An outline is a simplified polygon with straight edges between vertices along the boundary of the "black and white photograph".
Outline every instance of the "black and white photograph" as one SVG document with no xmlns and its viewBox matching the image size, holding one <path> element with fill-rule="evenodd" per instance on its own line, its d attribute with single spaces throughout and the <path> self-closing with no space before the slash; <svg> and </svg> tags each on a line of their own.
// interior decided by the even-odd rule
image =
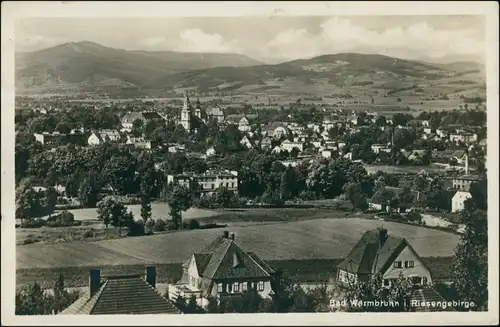
<svg viewBox="0 0 500 327">
<path fill-rule="evenodd" d="M 92 322 L 108 324 L 120 317 L 120 324 L 228 324 L 228 316 L 235 325 L 352 324 L 359 318 L 366 324 L 498 324 L 498 33 L 498 2 L 435 3 L 425 8 L 415 2 L 271 2 L 129 2 L 6 2 L 2 3 L 2 325 L 49 323 L 84 324 L 87 316 L 102 315 Z"/>
</svg>

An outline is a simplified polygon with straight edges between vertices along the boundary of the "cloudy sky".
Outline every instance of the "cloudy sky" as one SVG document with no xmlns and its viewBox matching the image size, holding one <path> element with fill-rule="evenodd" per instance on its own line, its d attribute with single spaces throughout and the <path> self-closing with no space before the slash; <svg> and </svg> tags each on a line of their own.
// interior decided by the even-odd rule
<svg viewBox="0 0 500 327">
<path fill-rule="evenodd" d="M 107 46 L 132 50 L 166 50 L 198 52 L 240 53 L 267 63 L 272 63 L 327 54 L 346 52 L 376 53 L 405 58 L 441 62 L 463 60 L 472 60 L 483 61 L 485 56 L 485 24 L 483 16 L 471 16 L 450 15 L 442 16 L 306 16 L 286 17 L 282 16 L 250 18 L 179 18 L 175 17 L 159 18 L 35 18 L 17 20 L 15 26 L 16 51 L 33 51 L 67 42 L 92 41 Z"/>
</svg>

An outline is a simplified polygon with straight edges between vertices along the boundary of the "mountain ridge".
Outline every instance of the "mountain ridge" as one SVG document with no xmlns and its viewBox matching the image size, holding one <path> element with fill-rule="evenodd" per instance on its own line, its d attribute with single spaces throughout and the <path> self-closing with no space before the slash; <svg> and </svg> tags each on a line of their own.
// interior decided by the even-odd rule
<svg viewBox="0 0 500 327">
<path fill-rule="evenodd" d="M 475 62 L 465 61 L 442 64 L 397 58 L 381 54 L 342 53 L 334 54 L 326 54 L 307 59 L 298 59 L 276 64 L 266 64 L 244 55 L 233 54 L 162 51 L 128 50 L 107 47 L 91 41 L 67 43 L 33 52 L 21 52 L 16 54 L 16 89 L 21 90 L 39 89 L 40 90 L 109 88 L 135 88 L 139 90 L 173 90 L 179 88 L 197 88 L 203 91 L 215 91 L 228 90 L 240 92 L 257 89 L 287 89 L 291 92 L 305 88 L 312 88 L 319 92 L 324 86 L 341 87 L 373 84 L 382 89 L 416 85 L 454 76 L 470 75 L 481 84 L 481 77 L 484 73 L 484 65 Z"/>
</svg>

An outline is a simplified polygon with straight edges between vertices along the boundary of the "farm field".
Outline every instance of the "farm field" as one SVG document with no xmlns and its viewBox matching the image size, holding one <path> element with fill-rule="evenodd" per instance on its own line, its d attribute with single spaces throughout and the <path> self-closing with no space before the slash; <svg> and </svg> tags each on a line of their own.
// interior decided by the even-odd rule
<svg viewBox="0 0 500 327">
<path fill-rule="evenodd" d="M 356 218 L 344 219 L 317 219 L 286 223 L 234 226 L 230 230 L 236 234 L 236 242 L 248 251 L 253 251 L 266 260 L 317 259 L 341 258 L 347 254 L 365 231 L 382 226 L 386 227 L 390 233 L 407 238 L 418 253 L 422 256 L 451 256 L 459 237 L 447 232 L 398 223 Z M 149 263 L 161 264 L 182 262 L 188 259 L 192 253 L 200 250 L 214 239 L 223 230 L 219 229 L 207 229 L 132 238 L 133 237 L 84 243 L 34 244 L 16 247 L 17 261 L 17 269 L 61 267 L 70 266 L 106 265 Z"/>
<path fill-rule="evenodd" d="M 331 218 L 342 218 L 352 213 L 330 208 L 325 208 L 325 203 L 322 208 L 296 208 L 298 207 L 273 209 L 274 208 L 260 208 L 228 209 L 216 211 L 202 210 L 197 211 L 208 214 L 205 216 L 186 215 L 185 221 L 196 218 L 200 221 L 202 225 L 211 224 L 234 226 L 254 224 L 260 224 L 272 222 L 285 222 L 314 219 Z M 93 242 L 99 240 L 121 238 L 118 234 L 119 230 L 111 227 L 107 233 L 104 224 L 96 219 L 91 215 L 92 209 L 85 209 L 90 215 L 81 215 L 81 209 L 77 209 L 79 216 L 82 220 L 82 226 L 60 227 L 16 228 L 16 244 L 20 246 L 33 243 L 44 244 L 67 242 Z M 127 229 L 125 227 L 122 232 L 122 236 L 127 233 Z M 170 233 L 174 231 L 156 232 L 157 233 Z M 140 220 L 140 215 L 135 217 Z M 326 202 L 331 204 L 332 200 Z M 159 218 L 166 219 L 160 215 Z M 364 216 L 362 213 L 357 216 Z"/>
<path fill-rule="evenodd" d="M 418 173 L 423 170 L 432 173 L 444 172 L 445 168 L 439 165 L 433 164 L 425 166 L 403 166 L 381 165 L 374 165 L 364 164 L 363 166 L 369 174 L 375 174 L 378 170 L 387 173 Z"/>
</svg>

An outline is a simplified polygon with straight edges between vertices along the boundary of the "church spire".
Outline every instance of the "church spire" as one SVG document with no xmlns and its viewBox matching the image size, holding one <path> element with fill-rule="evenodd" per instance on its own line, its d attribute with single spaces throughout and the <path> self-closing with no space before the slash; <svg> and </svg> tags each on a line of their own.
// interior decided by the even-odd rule
<svg viewBox="0 0 500 327">
<path fill-rule="evenodd" d="M 190 110 L 190 106 L 191 108 L 189 97 L 187 92 L 186 91 L 185 95 L 183 107 L 183 110 Z"/>
<path fill-rule="evenodd" d="M 195 112 L 195 116 L 201 119 L 202 118 L 201 115 L 201 104 L 199 98 L 197 98 Z"/>
</svg>

